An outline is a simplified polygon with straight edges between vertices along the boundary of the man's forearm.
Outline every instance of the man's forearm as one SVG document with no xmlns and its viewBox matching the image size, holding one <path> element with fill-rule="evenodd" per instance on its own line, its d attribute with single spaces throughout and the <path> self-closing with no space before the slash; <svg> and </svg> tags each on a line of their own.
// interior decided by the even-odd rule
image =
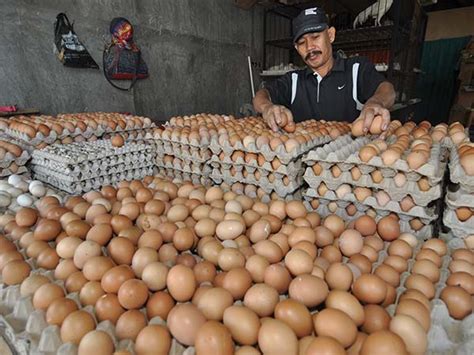
<svg viewBox="0 0 474 355">
<path fill-rule="evenodd" d="M 253 99 L 253 105 L 256 111 L 260 113 L 263 113 L 264 109 L 269 106 L 273 104 L 270 99 L 270 95 L 266 89 L 262 89 L 258 90 L 254 98 Z"/>
<path fill-rule="evenodd" d="M 367 100 L 366 104 L 378 104 L 382 106 L 387 109 L 389 109 L 394 105 L 396 93 L 392 84 L 388 82 L 382 82 L 378 87 L 376 91 L 372 97 Z"/>
</svg>

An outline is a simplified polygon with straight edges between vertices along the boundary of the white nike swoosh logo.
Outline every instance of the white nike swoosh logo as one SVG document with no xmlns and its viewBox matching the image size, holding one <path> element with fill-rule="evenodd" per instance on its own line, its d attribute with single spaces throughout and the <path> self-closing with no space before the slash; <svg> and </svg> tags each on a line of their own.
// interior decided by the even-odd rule
<svg viewBox="0 0 474 355">
<path fill-rule="evenodd" d="M 342 90 L 345 86 L 347 84 L 345 84 L 341 86 L 338 86 L 338 90 Z"/>
</svg>

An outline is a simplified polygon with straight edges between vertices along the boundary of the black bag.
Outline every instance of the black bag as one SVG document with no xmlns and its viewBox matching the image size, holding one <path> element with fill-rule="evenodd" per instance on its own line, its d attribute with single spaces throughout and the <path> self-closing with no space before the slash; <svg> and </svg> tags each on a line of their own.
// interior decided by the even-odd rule
<svg viewBox="0 0 474 355">
<path fill-rule="evenodd" d="M 59 60 L 66 66 L 80 68 L 91 68 L 98 69 L 98 66 L 85 47 L 78 38 L 66 14 L 65 13 L 58 14 L 54 25 L 55 39 L 55 46 Z"/>
<path fill-rule="evenodd" d="M 133 41 L 133 28 L 130 22 L 123 18 L 116 18 L 111 21 L 110 30 L 112 37 L 111 42 L 105 46 L 103 57 L 103 66 L 104 74 L 109 83 L 116 88 L 124 91 L 128 91 L 132 89 L 138 79 L 144 79 L 149 76 L 147 66 L 142 57 L 140 50 Z M 128 88 L 121 87 L 112 82 L 112 80 L 131 80 L 132 82 Z"/>
</svg>

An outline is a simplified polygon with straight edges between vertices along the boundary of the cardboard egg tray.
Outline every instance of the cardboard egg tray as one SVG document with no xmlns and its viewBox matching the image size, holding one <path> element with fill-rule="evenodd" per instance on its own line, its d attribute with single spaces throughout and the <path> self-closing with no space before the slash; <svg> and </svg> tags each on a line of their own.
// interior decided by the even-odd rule
<svg viewBox="0 0 474 355">
<path fill-rule="evenodd" d="M 168 162 L 170 161 L 164 162 L 161 157 L 156 157 L 156 165 L 163 168 L 176 170 L 182 172 L 190 174 L 194 174 L 198 175 L 209 176 L 212 170 L 210 166 L 204 163 L 196 162 L 189 162 L 185 160 L 180 159 L 176 157 L 173 160 L 173 162 Z"/>
<path fill-rule="evenodd" d="M 455 209 L 448 206 L 444 209 L 443 222 L 446 227 L 450 228 L 454 235 L 457 237 L 463 238 L 463 237 L 474 233 L 474 218 L 472 215 L 467 221 L 460 221 L 457 216 Z"/>
<path fill-rule="evenodd" d="M 194 184 L 201 184 L 207 186 L 212 184 L 212 180 L 208 177 L 200 174 L 188 173 L 182 172 L 178 170 L 157 166 L 156 168 L 157 174 L 181 182 L 186 181 L 190 181 Z"/>
<path fill-rule="evenodd" d="M 221 152 L 230 157 L 235 150 L 252 153 L 262 154 L 267 161 L 271 161 L 276 157 L 278 157 L 282 164 L 286 165 L 300 156 L 317 146 L 330 142 L 332 138 L 328 136 L 315 137 L 312 141 L 300 145 L 291 152 L 287 152 L 284 145 L 279 145 L 276 150 L 272 150 L 268 144 L 261 147 L 259 150 L 254 142 L 251 142 L 245 147 L 242 142 L 238 141 L 234 146 L 231 146 L 229 140 L 224 140 L 222 145 L 217 137 L 213 136 L 209 146 L 212 151 L 215 155 L 219 155 Z"/>
<path fill-rule="evenodd" d="M 182 159 L 191 161 L 207 162 L 212 156 L 212 152 L 206 147 L 199 147 L 188 145 L 183 145 L 179 143 L 172 143 L 156 140 L 157 154 L 160 156 L 169 155 L 173 155 Z"/>
<path fill-rule="evenodd" d="M 431 186 L 438 184 L 442 179 L 444 174 L 446 149 L 438 143 L 433 144 L 429 161 L 418 169 L 411 169 L 405 159 L 401 158 L 395 162 L 392 166 L 388 167 L 384 164 L 380 156 L 375 156 L 367 162 L 361 161 L 358 155 L 360 148 L 372 141 L 367 137 L 361 137 L 354 139 L 348 135 L 344 135 L 323 146 L 309 152 L 303 160 L 309 167 L 318 162 L 322 165 L 323 169 L 327 169 L 336 164 L 343 171 L 347 171 L 357 165 L 363 174 L 369 173 L 378 167 L 384 177 L 392 177 L 398 172 L 404 172 L 409 180 L 416 181 L 422 176 L 427 177 Z"/>
<path fill-rule="evenodd" d="M 242 171 L 236 171 L 233 176 L 228 169 L 220 168 L 214 168 L 210 176 L 211 179 L 218 184 L 225 182 L 229 184 L 232 184 L 236 182 L 240 182 L 246 184 L 250 184 L 259 186 L 267 193 L 274 191 L 281 196 L 285 196 L 293 192 L 301 187 L 304 181 L 303 178 L 303 171 L 301 170 L 298 176 L 292 180 L 290 180 L 288 185 L 283 184 L 283 178 L 275 176 L 275 180 L 272 182 L 269 181 L 267 176 L 261 176 L 258 181 L 253 173 L 249 173 L 245 178 Z"/>
<path fill-rule="evenodd" d="M 165 130 L 155 130 L 153 137 L 155 140 L 163 142 L 163 144 L 186 146 L 201 148 L 208 147 L 211 141 L 206 137 L 200 137 L 200 139 L 190 139 L 185 135 L 181 135 L 179 128 L 170 126 L 168 122 L 165 126 Z"/>
<path fill-rule="evenodd" d="M 354 204 L 357 210 L 354 215 L 349 215 L 346 210 L 348 203 L 342 207 L 338 205 L 337 209 L 333 212 L 329 209 L 328 204 L 332 201 L 321 199 L 319 199 L 320 204 L 315 210 L 310 203 L 314 198 L 304 194 L 305 199 L 304 203 L 308 210 L 317 212 L 323 218 L 331 214 L 336 214 L 344 220 L 347 221 L 351 221 L 368 214 L 366 212 L 370 209 L 374 210 L 376 214 L 375 219 L 377 221 L 383 217 L 387 216 L 390 212 L 386 210 L 376 210 L 370 207 L 358 205 Z M 406 216 L 400 216 L 400 228 L 401 232 L 406 232 L 411 233 L 419 239 L 423 239 L 424 240 L 432 238 L 434 231 L 434 223 L 426 224 L 418 231 L 413 230 L 409 223 L 412 218 Z"/>
<path fill-rule="evenodd" d="M 58 189 L 68 192 L 72 194 L 76 194 L 100 189 L 104 185 L 114 185 L 123 180 L 140 180 L 149 175 L 153 175 L 155 171 L 154 166 L 146 166 L 141 168 L 124 170 L 116 173 L 96 177 L 89 179 L 78 181 L 65 180 L 63 174 L 54 174 L 49 170 L 42 172 L 38 170 L 33 170 L 33 177 L 38 180 L 42 181 Z"/>
<path fill-rule="evenodd" d="M 365 187 L 384 191 L 389 195 L 391 199 L 398 202 L 408 195 L 412 197 L 415 203 L 420 206 L 425 206 L 434 200 L 440 198 L 442 189 L 440 184 L 433 186 L 427 191 L 421 191 L 415 181 L 409 181 L 408 178 L 404 186 L 400 187 L 396 186 L 392 178 L 385 177 L 381 183 L 374 183 L 370 174 L 363 174 L 358 180 L 354 180 L 349 171 L 344 171 L 339 177 L 335 178 L 329 170 L 324 170 L 319 176 L 314 174 L 313 168 L 307 168 L 304 177 L 309 186 L 316 189 L 323 181 L 330 190 L 335 190 L 343 184 L 348 184 L 354 187 Z"/>
<path fill-rule="evenodd" d="M 447 189 L 445 200 L 447 205 L 453 208 L 461 207 L 465 207 L 474 208 L 474 193 L 470 193 L 461 186 L 456 184 L 457 191 L 452 191 L 451 186 Z"/>
<path fill-rule="evenodd" d="M 403 211 L 397 201 L 389 201 L 386 205 L 382 206 L 380 205 L 375 197 L 371 196 L 367 197 L 363 202 L 360 202 L 353 193 L 349 193 L 341 198 L 337 196 L 335 192 L 329 189 L 324 196 L 320 196 L 317 190 L 313 188 L 309 188 L 306 193 L 306 196 L 313 198 L 317 198 L 321 201 L 322 200 L 335 201 L 338 206 L 345 208 L 348 204 L 352 203 L 360 208 L 361 210 L 371 208 L 381 213 L 383 211 L 388 211 L 385 213 L 393 212 L 400 216 L 407 216 L 407 218 L 418 217 L 426 224 L 430 223 L 438 217 L 435 211 L 435 207 L 429 207 L 415 206 L 408 211 Z"/>
<path fill-rule="evenodd" d="M 237 168 L 242 167 L 246 168 L 248 171 L 253 173 L 256 170 L 260 171 L 262 174 L 266 175 L 270 172 L 275 174 L 290 176 L 296 176 L 303 168 L 303 164 L 301 159 L 289 162 L 287 165 L 280 165 L 277 169 L 273 169 L 270 162 L 266 161 L 263 165 L 259 165 L 256 160 L 247 163 L 242 157 L 238 157 L 234 162 L 231 157 L 227 155 L 225 155 L 222 161 L 219 156 L 213 155 L 210 161 L 211 166 L 216 167 L 223 166 L 221 167 L 229 169 L 233 166 Z"/>
<path fill-rule="evenodd" d="M 0 168 L 0 177 L 4 177 L 9 176 L 13 174 L 23 174 L 27 172 L 28 172 L 28 170 L 25 166 L 21 166 L 15 171 L 11 170 L 10 166 L 6 168 Z"/>
<path fill-rule="evenodd" d="M 449 171 L 450 169 L 450 180 L 451 182 L 459 184 L 466 192 L 470 193 L 474 193 L 474 176 L 467 175 L 460 163 L 459 155 L 456 147 L 450 150 Z"/>
</svg>

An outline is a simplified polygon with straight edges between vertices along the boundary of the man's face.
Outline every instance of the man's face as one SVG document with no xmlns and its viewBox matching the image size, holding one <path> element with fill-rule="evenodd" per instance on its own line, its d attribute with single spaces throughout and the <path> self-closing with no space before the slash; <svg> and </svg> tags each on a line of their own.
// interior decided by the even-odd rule
<svg viewBox="0 0 474 355">
<path fill-rule="evenodd" d="M 296 49 L 304 61 L 311 69 L 316 70 L 327 62 L 332 55 L 332 44 L 335 38 L 335 27 L 330 27 L 329 29 L 319 32 L 308 33 L 299 38 L 295 45 Z"/>
</svg>

